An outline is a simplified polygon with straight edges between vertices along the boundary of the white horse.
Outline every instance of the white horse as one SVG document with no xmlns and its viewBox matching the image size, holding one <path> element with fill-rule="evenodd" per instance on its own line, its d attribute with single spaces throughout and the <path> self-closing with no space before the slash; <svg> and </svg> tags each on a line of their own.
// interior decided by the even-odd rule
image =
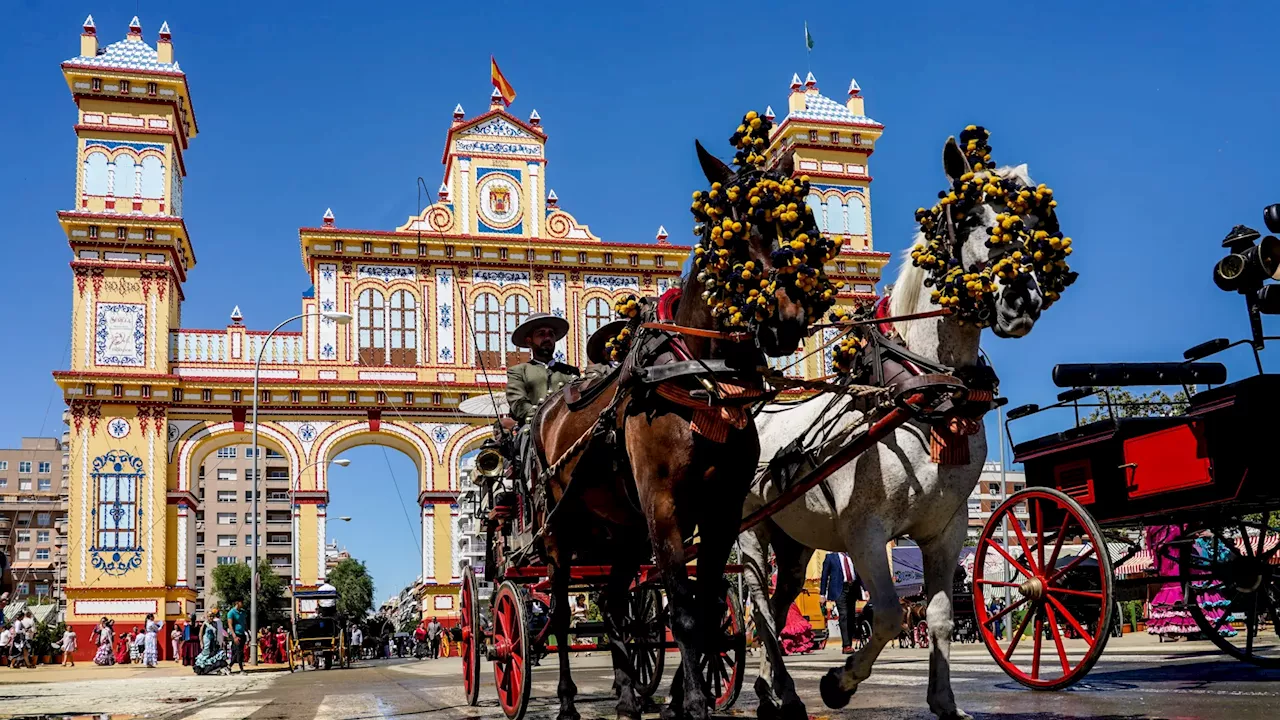
<svg viewBox="0 0 1280 720">
<path fill-rule="evenodd" d="M 777 631 L 785 622 L 790 605 L 803 587 L 806 566 L 815 549 L 847 552 L 874 605 L 872 638 L 840 667 L 831 669 L 821 681 L 822 699 L 832 708 L 843 707 L 866 678 L 883 646 L 899 634 L 903 617 L 887 557 L 886 544 L 896 537 L 909 536 L 919 544 L 923 557 L 930 649 L 928 704 L 932 712 L 947 719 L 969 717 L 957 707 L 950 682 L 949 653 L 952 629 L 952 582 L 967 530 L 967 501 L 980 476 L 987 452 L 985 428 L 968 437 L 970 462 L 966 465 L 939 465 L 931 462 L 929 425 L 913 420 L 838 471 L 798 500 L 740 537 L 755 624 L 771 665 L 773 690 L 781 702 L 781 713 L 786 720 L 806 718 L 805 709 L 784 666 Z M 814 446 L 838 434 L 860 418 L 856 412 L 846 412 L 847 399 L 821 393 L 803 403 L 769 406 L 757 417 L 762 465 L 809 428 L 821 428 L 826 420 L 836 421 L 814 440 Z M 980 329 L 950 317 L 897 323 L 895 328 L 912 353 L 956 369 L 978 364 Z M 1044 299 L 1033 277 L 1026 275 L 998 290 L 992 328 L 1001 337 L 1019 337 L 1028 333 L 1039 316 Z M 930 293 L 923 285 L 927 273 L 905 259 L 891 296 L 891 315 L 898 316 L 932 310 Z M 962 241 L 961 260 L 966 268 L 990 260 L 993 252 L 984 245 L 1000 206 L 979 205 L 980 220 Z M 761 472 L 745 505 L 744 517 L 779 493 Z M 968 170 L 963 155 L 951 140 L 944 150 L 944 168 L 951 179 Z M 755 682 L 763 718 L 777 709 L 763 676 Z M 1001 176 L 1031 187 L 1025 165 L 997 170 Z M 768 551 L 773 547 L 779 577 L 770 608 Z"/>
</svg>

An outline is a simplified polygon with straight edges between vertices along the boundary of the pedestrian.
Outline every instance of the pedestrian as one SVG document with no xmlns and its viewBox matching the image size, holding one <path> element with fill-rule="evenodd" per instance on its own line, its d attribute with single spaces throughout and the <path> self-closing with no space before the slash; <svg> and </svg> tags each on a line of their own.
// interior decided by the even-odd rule
<svg viewBox="0 0 1280 720">
<path fill-rule="evenodd" d="M 201 631 L 201 651 L 196 657 L 194 663 L 194 672 L 198 675 L 202 675 L 214 673 L 222 674 L 228 667 L 227 657 L 222 648 L 217 620 L 217 609 L 211 609 L 206 617 L 206 620 Z"/>
<path fill-rule="evenodd" d="M 276 629 L 275 637 L 276 651 L 281 663 L 289 663 L 289 640 L 288 635 L 283 625 L 279 625 Z"/>
<path fill-rule="evenodd" d="M 144 624 L 144 628 L 145 636 L 142 643 L 143 651 L 143 661 L 147 667 L 156 668 L 158 657 L 158 636 L 163 627 L 162 623 L 155 621 L 154 614 L 148 614 L 145 619 Z"/>
<path fill-rule="evenodd" d="M 113 647 L 113 632 L 111 622 L 104 616 L 94 631 L 91 640 L 98 647 L 93 660 L 95 664 L 101 666 L 108 666 L 114 664 Z"/>
<path fill-rule="evenodd" d="M 180 652 L 180 647 L 183 637 L 183 631 L 181 627 L 185 622 L 179 619 L 170 633 L 170 641 L 172 652 L 172 659 L 175 663 L 181 661 Z"/>
<path fill-rule="evenodd" d="M 353 626 L 350 634 L 351 642 L 351 649 L 355 658 L 359 659 L 362 655 L 363 637 L 363 632 L 359 625 Z"/>
<path fill-rule="evenodd" d="M 856 609 L 856 603 L 863 593 L 861 583 L 857 578 L 852 562 L 846 553 L 829 553 L 824 557 L 820 585 L 820 596 L 826 601 L 828 612 L 834 607 L 842 642 L 842 654 L 849 654 L 853 652 L 852 622 Z"/>
<path fill-rule="evenodd" d="M 12 652 L 12 644 L 13 630 L 8 626 L 0 626 L 0 663 L 9 664 Z"/>
<path fill-rule="evenodd" d="M 73 629 L 69 626 L 67 626 L 61 639 L 55 645 L 61 649 L 63 654 L 63 661 L 62 665 L 65 667 L 75 667 L 73 655 L 77 649 L 77 637 Z"/>
<path fill-rule="evenodd" d="M 37 625 L 32 610 L 27 610 L 22 620 L 22 626 L 28 652 L 27 662 L 29 667 L 34 668 L 36 665 L 36 658 L 33 652 L 34 648 L 34 639 Z"/>
<path fill-rule="evenodd" d="M 1004 603 L 1000 598 L 996 598 L 989 604 L 988 611 L 991 617 L 998 615 L 1004 608 Z M 1004 635 L 1003 631 L 1004 619 L 1001 618 L 994 621 L 993 633 L 997 639 L 1003 639 Z"/>
<path fill-rule="evenodd" d="M 247 649 L 246 614 L 243 608 L 243 600 L 237 600 L 232 610 L 227 613 L 227 630 L 230 636 L 232 650 L 230 664 L 234 665 L 238 664 L 241 672 L 244 672 L 244 659 Z"/>
<path fill-rule="evenodd" d="M 130 662 L 135 664 L 142 663 L 145 648 L 145 633 L 140 630 L 138 626 L 134 626 L 133 630 L 130 637 Z"/>
<path fill-rule="evenodd" d="M 25 632 L 21 628 L 20 624 L 15 622 L 12 632 L 11 648 L 10 653 L 10 663 L 12 668 L 24 667 L 28 666 L 30 646 L 27 640 Z"/>
<path fill-rule="evenodd" d="M 118 664 L 130 664 L 130 648 L 132 644 L 132 638 L 128 631 L 124 631 L 116 638 L 115 661 Z"/>
<path fill-rule="evenodd" d="M 429 656 L 433 659 L 438 659 L 440 650 L 441 638 L 443 630 L 442 625 L 438 622 L 437 618 L 433 616 L 427 626 L 427 634 L 429 645 Z"/>
</svg>

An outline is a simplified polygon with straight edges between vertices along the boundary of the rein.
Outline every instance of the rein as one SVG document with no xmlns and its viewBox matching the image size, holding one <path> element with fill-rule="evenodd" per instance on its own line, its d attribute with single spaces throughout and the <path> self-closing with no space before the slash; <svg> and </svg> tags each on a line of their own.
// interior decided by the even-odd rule
<svg viewBox="0 0 1280 720">
<path fill-rule="evenodd" d="M 752 334 L 748 332 L 734 331 L 722 331 L 682 326 L 666 322 L 645 322 L 640 325 L 641 328 L 658 330 L 675 334 L 737 343 L 752 342 Z"/>
</svg>

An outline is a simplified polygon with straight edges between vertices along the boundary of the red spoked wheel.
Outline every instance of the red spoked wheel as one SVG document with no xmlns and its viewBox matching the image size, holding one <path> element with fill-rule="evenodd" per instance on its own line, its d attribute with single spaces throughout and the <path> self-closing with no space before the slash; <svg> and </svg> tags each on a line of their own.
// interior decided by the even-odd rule
<svg viewBox="0 0 1280 720">
<path fill-rule="evenodd" d="M 479 647 L 482 637 L 479 624 L 479 615 L 477 603 L 477 584 L 473 569 L 468 565 L 463 572 L 460 602 L 459 624 L 461 636 L 460 645 L 463 675 L 463 686 L 466 702 L 470 707 L 478 704 L 480 673 Z"/>
<path fill-rule="evenodd" d="M 623 636 L 626 652 L 636 673 L 635 692 L 642 697 L 650 697 L 655 694 L 661 683 L 665 659 L 666 627 L 661 592 L 655 587 L 641 587 L 630 593 Z"/>
<path fill-rule="evenodd" d="M 1071 685 L 1085 676 L 1099 658 L 1107 642 L 1114 605 L 1112 566 L 1100 528 L 1090 514 L 1071 497 L 1052 488 L 1029 488 L 1012 495 L 992 513 L 981 534 L 974 563 L 974 607 L 981 638 L 994 659 L 1009 676 L 1029 688 L 1054 691 Z M 1085 547 L 1077 555 L 1062 557 L 1063 545 L 1078 543 Z M 1002 608 L 991 605 L 996 601 L 1002 604 L 1008 591 L 1009 603 Z M 996 635 L 999 628 L 1008 639 Z M 1008 547 L 1001 541 L 1008 534 Z M 1068 628 L 1076 637 L 1067 638 Z"/>
<path fill-rule="evenodd" d="M 510 581 L 504 581 L 493 599 L 493 647 L 495 679 L 499 703 L 508 720 L 518 720 L 524 716 L 529 701 L 532 671 L 530 664 L 530 652 L 526 606 L 520 589 Z"/>
<path fill-rule="evenodd" d="M 744 664 L 746 660 L 746 636 L 743 618 L 743 608 L 735 592 L 731 589 L 726 594 L 726 609 L 719 638 L 720 646 L 716 651 L 704 653 L 700 670 L 707 682 L 717 711 L 727 710 L 735 703 L 740 693 L 744 678 Z"/>
</svg>

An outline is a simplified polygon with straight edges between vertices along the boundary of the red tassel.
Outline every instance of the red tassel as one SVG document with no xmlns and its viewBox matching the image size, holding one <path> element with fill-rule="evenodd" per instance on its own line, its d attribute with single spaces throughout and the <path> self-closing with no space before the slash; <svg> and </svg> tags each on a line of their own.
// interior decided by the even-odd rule
<svg viewBox="0 0 1280 720">
<path fill-rule="evenodd" d="M 931 461 L 940 465 L 967 465 L 970 461 L 970 457 L 968 437 L 952 432 L 949 427 L 940 430 L 938 426 L 931 426 L 930 441 Z"/>
</svg>

